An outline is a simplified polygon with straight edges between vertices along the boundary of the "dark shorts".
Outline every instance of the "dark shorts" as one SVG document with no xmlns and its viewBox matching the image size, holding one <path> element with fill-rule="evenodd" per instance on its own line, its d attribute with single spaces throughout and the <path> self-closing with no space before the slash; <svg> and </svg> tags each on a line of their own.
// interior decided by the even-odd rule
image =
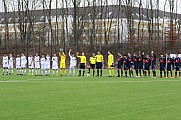
<svg viewBox="0 0 181 120">
<path fill-rule="evenodd" d="M 179 66 L 175 66 L 175 70 L 178 71 L 180 70 L 180 67 Z"/>
<path fill-rule="evenodd" d="M 82 69 L 85 69 L 85 63 L 80 63 L 80 67 L 78 68 Z"/>
<path fill-rule="evenodd" d="M 144 70 L 150 70 L 150 66 L 146 65 L 144 68 Z"/>
<path fill-rule="evenodd" d="M 95 64 L 90 64 L 91 69 L 95 69 Z"/>
<path fill-rule="evenodd" d="M 124 66 L 124 70 L 128 70 L 128 66 Z"/>
<path fill-rule="evenodd" d="M 132 68 L 133 64 L 130 63 L 129 65 L 129 69 Z"/>
<path fill-rule="evenodd" d="M 152 64 L 152 68 L 151 66 L 152 69 L 156 69 L 156 64 Z"/>
<path fill-rule="evenodd" d="M 165 67 L 161 66 L 160 67 L 160 71 L 164 71 L 165 69 Z"/>
<path fill-rule="evenodd" d="M 170 71 L 172 70 L 172 66 L 171 65 L 167 65 L 167 70 Z"/>
<path fill-rule="evenodd" d="M 117 68 L 120 69 L 122 69 L 122 65 L 120 64 L 121 65 L 118 64 Z"/>
<path fill-rule="evenodd" d="M 134 64 L 134 69 L 139 69 L 139 65 L 138 64 Z"/>
<path fill-rule="evenodd" d="M 141 65 L 143 64 L 139 65 L 139 69 L 143 69 L 143 65 Z"/>
<path fill-rule="evenodd" d="M 96 65 L 96 69 L 102 69 L 102 62 L 97 62 Z"/>
</svg>

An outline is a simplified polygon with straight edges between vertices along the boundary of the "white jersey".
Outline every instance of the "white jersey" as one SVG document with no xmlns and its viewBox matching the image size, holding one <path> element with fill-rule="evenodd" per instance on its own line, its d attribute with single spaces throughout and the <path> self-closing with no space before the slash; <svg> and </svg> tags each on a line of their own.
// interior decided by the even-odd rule
<svg viewBox="0 0 181 120">
<path fill-rule="evenodd" d="M 48 56 L 46 56 L 46 69 L 50 69 L 50 59 L 52 59 Z"/>
<path fill-rule="evenodd" d="M 7 68 L 8 66 L 8 56 L 3 56 L 3 68 Z"/>
<path fill-rule="evenodd" d="M 8 63 L 9 67 L 9 68 L 13 68 L 13 57 L 9 57 Z"/>
<path fill-rule="evenodd" d="M 58 57 L 52 57 L 52 69 L 58 69 Z"/>
<path fill-rule="evenodd" d="M 46 59 L 45 58 L 41 58 L 40 62 L 41 60 L 41 69 L 46 69 Z"/>
<path fill-rule="evenodd" d="M 75 67 L 77 63 L 77 61 L 76 57 L 74 57 L 70 55 L 70 51 L 69 53 L 70 61 L 70 67 Z"/>
<path fill-rule="evenodd" d="M 26 62 L 27 64 L 26 56 L 21 56 L 21 68 L 26 68 Z"/>
<path fill-rule="evenodd" d="M 16 69 L 22 68 L 21 67 L 21 59 L 22 58 L 18 57 L 16 59 Z"/>
<path fill-rule="evenodd" d="M 31 58 L 29 55 L 28 60 L 28 62 L 29 66 L 28 64 L 29 68 L 34 68 L 34 63 L 32 55 Z"/>
<path fill-rule="evenodd" d="M 35 56 L 34 59 L 35 64 L 35 68 L 38 69 L 40 68 L 40 57 L 39 56 Z"/>
</svg>

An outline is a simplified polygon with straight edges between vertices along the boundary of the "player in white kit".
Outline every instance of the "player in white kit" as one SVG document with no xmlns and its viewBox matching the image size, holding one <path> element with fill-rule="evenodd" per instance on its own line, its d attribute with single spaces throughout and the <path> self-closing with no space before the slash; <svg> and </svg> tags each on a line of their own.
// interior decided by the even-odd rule
<svg viewBox="0 0 181 120">
<path fill-rule="evenodd" d="M 41 74 L 42 76 L 45 75 L 46 64 L 46 60 L 44 55 L 43 53 L 40 61 L 41 65 Z"/>
<path fill-rule="evenodd" d="M 50 63 L 51 59 L 49 55 L 50 54 L 47 54 L 46 59 L 46 67 L 45 74 L 48 76 L 50 76 Z"/>
<path fill-rule="evenodd" d="M 21 59 L 19 55 L 17 55 L 16 60 L 16 71 L 17 75 L 20 75 L 21 73 L 20 69 L 21 71 Z"/>
<path fill-rule="evenodd" d="M 35 68 L 35 75 L 40 75 L 40 58 L 37 53 L 34 58 Z"/>
<path fill-rule="evenodd" d="M 21 57 L 21 75 L 26 75 L 26 69 L 27 61 L 26 57 L 22 52 Z"/>
<path fill-rule="evenodd" d="M 4 53 L 3 58 L 2 64 L 3 66 L 3 75 L 5 74 L 5 70 L 7 75 L 8 75 L 8 55 L 7 57 L 6 53 Z"/>
<path fill-rule="evenodd" d="M 11 53 L 9 54 L 8 65 L 8 69 L 9 75 L 13 75 L 13 57 Z"/>
<path fill-rule="evenodd" d="M 71 48 L 69 51 L 70 62 L 69 71 L 70 76 L 73 76 L 71 75 L 75 76 L 76 66 L 77 61 L 74 53 L 71 54 Z"/>
<path fill-rule="evenodd" d="M 34 73 L 34 60 L 32 55 L 30 54 L 29 53 L 28 61 L 29 75 L 33 75 Z"/>
<path fill-rule="evenodd" d="M 55 70 L 56 72 L 57 77 L 58 75 L 58 58 L 55 53 L 52 58 L 52 71 L 53 77 L 55 74 Z"/>
</svg>

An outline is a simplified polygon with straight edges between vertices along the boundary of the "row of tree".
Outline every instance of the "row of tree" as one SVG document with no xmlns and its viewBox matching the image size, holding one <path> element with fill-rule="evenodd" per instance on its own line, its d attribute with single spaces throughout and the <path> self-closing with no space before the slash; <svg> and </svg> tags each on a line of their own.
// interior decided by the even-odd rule
<svg viewBox="0 0 181 120">
<path fill-rule="evenodd" d="M 92 52 L 96 50 L 103 50 L 110 49 L 114 51 L 122 50 L 124 52 L 130 51 L 133 52 L 140 50 L 150 52 L 151 50 L 169 52 L 177 52 L 181 50 L 180 27 L 181 23 L 179 17 L 181 17 L 177 13 L 178 7 L 177 0 L 165 0 L 164 11 L 160 11 L 160 0 L 118 0 L 112 1 L 111 6 L 109 0 L 54 0 L 56 1 L 48 0 L 3 0 L 3 8 L 2 17 L 0 25 L 1 30 L 0 33 L 0 49 L 4 52 L 8 52 L 15 48 L 16 55 L 20 52 L 32 53 L 39 52 L 39 53 L 46 52 L 51 52 L 51 54 L 59 49 L 60 47 L 65 49 L 72 48 L 76 50 L 86 50 Z M 166 12 L 166 4 L 169 4 L 170 12 Z M 9 29 L 13 26 L 13 33 Z M 100 28 L 97 21 L 102 24 Z M 53 13 L 56 18 L 51 18 Z M 69 21 L 73 21 L 70 27 Z M 41 22 L 37 20 L 41 17 Z M 89 21 L 87 26 L 85 21 Z M 148 31 L 145 36 L 144 31 Z M 116 19 L 116 25 L 113 23 Z M 146 29 L 143 24 L 146 23 Z M 60 23 L 60 15 L 62 16 Z M 72 18 L 68 17 L 72 14 Z M 169 23 L 166 23 L 169 18 Z"/>
</svg>

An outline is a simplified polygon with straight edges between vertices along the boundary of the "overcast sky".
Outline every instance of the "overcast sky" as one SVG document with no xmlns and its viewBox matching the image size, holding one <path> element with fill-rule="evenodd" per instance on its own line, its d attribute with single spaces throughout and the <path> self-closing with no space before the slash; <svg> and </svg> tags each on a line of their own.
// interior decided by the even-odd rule
<svg viewBox="0 0 181 120">
<path fill-rule="evenodd" d="M 166 11 L 170 12 L 169 11 L 170 7 L 169 6 L 169 2 L 167 2 L 172 0 L 159 0 L 159 6 L 160 10 L 164 10 L 164 5 L 166 1 Z M 175 7 L 177 4 L 177 10 L 178 8 L 177 12 L 181 14 L 181 0 L 174 0 Z M 9 0 L 9 2 L 11 3 L 11 4 L 8 5 L 9 11 L 12 11 L 12 3 L 13 1 L 15 5 L 16 4 L 18 3 L 14 2 L 18 0 Z M 110 5 L 114 4 L 118 3 L 115 1 L 119 1 L 117 0 L 108 0 L 108 2 Z M 4 0 L 0 0 L 0 12 L 4 11 L 3 10 L 3 6 L 2 1 Z M 52 0 L 52 8 L 55 8 L 56 0 Z M 151 0 L 142 0 L 143 2 L 143 6 L 146 7 L 146 3 Z M 140 0 L 134 0 L 132 1 L 137 1 L 135 4 L 135 6 L 137 6 Z M 153 2 L 154 7 L 156 7 L 155 4 L 157 0 L 152 0 Z M 43 0 L 36 0 L 39 1 L 35 3 L 37 4 L 41 4 L 41 1 Z M 42 9 L 41 5 L 40 7 L 35 8 L 37 9 Z M 60 2 L 58 6 L 61 6 L 62 5 Z M 71 2 L 68 2 L 70 5 L 71 7 Z M 33 0 L 28 0 L 31 1 L 35 1 Z M 57 1 L 61 1 L 63 0 L 59 0 Z M 67 1 L 71 1 L 73 0 L 69 0 Z M 51 1 L 49 0 L 48 0 L 46 1 Z M 86 2 L 88 0 L 85 0 Z M 98 0 L 97 0 L 95 1 L 100 1 Z M 124 0 L 123 0 L 121 1 L 126 1 Z M 84 1 L 82 0 L 79 1 Z M 7 2 L 8 0 L 6 0 Z M 92 0 L 89 0 L 90 1 Z"/>
</svg>

